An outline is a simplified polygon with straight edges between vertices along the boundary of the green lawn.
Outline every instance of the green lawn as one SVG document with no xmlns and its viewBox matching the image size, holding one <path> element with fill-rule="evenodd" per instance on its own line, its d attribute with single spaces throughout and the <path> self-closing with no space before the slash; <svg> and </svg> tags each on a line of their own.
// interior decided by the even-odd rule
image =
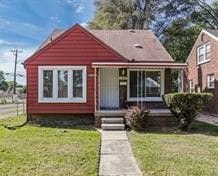
<svg viewBox="0 0 218 176">
<path fill-rule="evenodd" d="M 131 132 L 128 134 L 133 150 L 134 154 L 137 159 L 139 166 L 145 175 L 152 176 L 218 176 L 218 127 L 213 126 L 202 123 L 195 123 L 193 130 L 188 133 L 182 133 L 176 134 L 172 132 L 168 134 L 156 131 L 144 132 Z"/>
<path fill-rule="evenodd" d="M 93 175 L 97 175 L 98 170 L 100 139 L 100 134 L 94 130 L 90 128 L 67 129 L 59 128 L 40 127 L 29 125 L 14 130 L 10 130 L 4 127 L 6 125 L 16 125 L 21 124 L 25 117 L 20 117 L 1 121 L 0 122 L 0 175 L 15 176 L 49 176 L 47 175 L 56 176 L 79 175 L 84 176 Z"/>
</svg>

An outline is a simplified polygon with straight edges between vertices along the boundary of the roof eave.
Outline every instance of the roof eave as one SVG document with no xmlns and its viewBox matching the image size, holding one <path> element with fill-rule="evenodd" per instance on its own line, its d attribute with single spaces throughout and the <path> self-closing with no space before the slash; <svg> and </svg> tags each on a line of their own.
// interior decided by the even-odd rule
<svg viewBox="0 0 218 176">
<path fill-rule="evenodd" d="M 109 62 L 93 62 L 92 65 L 93 68 L 115 68 L 113 67 L 121 68 L 125 67 L 126 68 L 138 67 L 145 68 L 170 68 L 179 69 L 183 69 L 188 65 L 185 63 L 155 63 L 156 62 L 150 63 L 146 63 L 142 62 L 138 63 L 133 63 L 129 62 L 127 63 Z"/>
</svg>

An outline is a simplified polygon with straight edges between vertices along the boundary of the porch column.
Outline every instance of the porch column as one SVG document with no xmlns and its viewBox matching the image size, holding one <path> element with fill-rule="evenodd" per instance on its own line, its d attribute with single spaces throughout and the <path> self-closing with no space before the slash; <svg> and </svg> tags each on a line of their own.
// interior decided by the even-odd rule
<svg viewBox="0 0 218 176">
<path fill-rule="evenodd" d="M 94 68 L 94 72 L 95 76 L 94 79 L 95 77 L 94 82 L 94 100 L 95 112 L 99 111 L 100 110 L 99 105 L 99 93 L 100 95 L 99 89 L 100 91 L 99 86 L 99 69 L 98 68 Z"/>
</svg>

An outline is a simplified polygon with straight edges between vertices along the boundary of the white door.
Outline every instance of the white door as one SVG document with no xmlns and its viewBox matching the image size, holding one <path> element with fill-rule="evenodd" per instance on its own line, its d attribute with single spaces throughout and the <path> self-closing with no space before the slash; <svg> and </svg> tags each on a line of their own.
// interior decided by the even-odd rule
<svg viewBox="0 0 218 176">
<path fill-rule="evenodd" d="M 100 69 L 100 100 L 101 108 L 119 108 L 119 70 L 117 69 L 111 69 L 103 68 L 105 69 Z"/>
</svg>

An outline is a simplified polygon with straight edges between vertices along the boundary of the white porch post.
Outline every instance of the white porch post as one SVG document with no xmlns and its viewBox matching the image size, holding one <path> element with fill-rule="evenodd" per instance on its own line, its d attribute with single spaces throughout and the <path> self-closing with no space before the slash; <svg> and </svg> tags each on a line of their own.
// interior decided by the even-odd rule
<svg viewBox="0 0 218 176">
<path fill-rule="evenodd" d="M 184 71 L 182 68 L 179 72 L 178 81 L 178 92 L 179 92 L 183 93 L 184 91 Z"/>
<path fill-rule="evenodd" d="M 97 103 L 96 100 L 97 102 L 96 94 L 97 96 L 96 89 L 96 83 L 97 79 L 96 81 L 97 77 L 97 72 L 95 67 L 94 70 L 94 76 L 95 74 L 94 79 L 94 99 L 95 113 L 97 110 Z"/>
</svg>

